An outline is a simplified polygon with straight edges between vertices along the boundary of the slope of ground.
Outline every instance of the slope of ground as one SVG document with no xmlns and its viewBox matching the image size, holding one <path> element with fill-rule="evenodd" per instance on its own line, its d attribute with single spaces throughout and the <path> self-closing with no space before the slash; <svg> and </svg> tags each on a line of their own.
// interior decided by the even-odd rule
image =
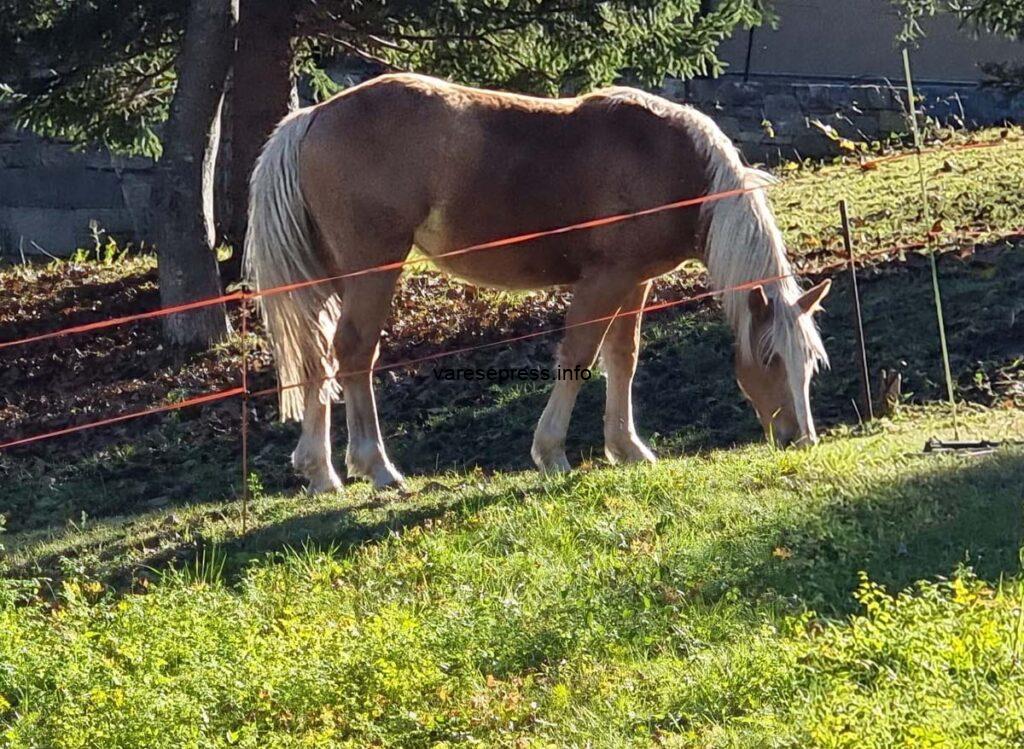
<svg viewBox="0 0 1024 749">
<path fill-rule="evenodd" d="M 0 453 L 0 509 L 11 531 L 32 531 L 193 502 L 236 497 L 239 491 L 239 403 L 231 401 L 161 417 L 153 417 Z M 934 192 L 945 250 L 941 266 L 959 397 L 988 405 L 1020 402 L 1022 391 L 1024 256 L 1019 239 L 998 240 L 1024 222 L 1024 192 L 985 174 L 1024 172 L 1020 131 L 991 131 L 974 136 L 998 147 L 926 154 L 923 165 Z M 241 343 L 237 338 L 213 351 L 184 358 L 162 348 L 158 322 L 146 322 L 0 352 L 0 440 L 86 422 L 238 384 Z M 403 469 L 420 474 L 448 468 L 513 469 L 527 467 L 530 431 L 547 395 L 544 385 L 437 382 L 430 362 L 381 374 L 379 401 L 390 447 Z M 731 342 L 713 303 L 675 308 L 649 316 L 636 392 L 639 428 L 666 455 L 745 442 L 758 436 L 758 426 L 731 379 Z M 873 251 L 884 235 L 889 247 L 922 237 L 930 227 L 922 221 L 913 157 L 866 170 L 854 163 L 788 169 L 771 195 L 798 265 L 809 270 L 836 260 L 836 196 L 850 197 L 861 251 Z M 566 293 L 508 294 L 473 290 L 427 271 L 406 276 L 384 341 L 382 362 L 389 363 L 560 325 Z M 0 341 L 158 306 L 152 257 L 122 259 L 105 249 L 103 259 L 0 270 Z M 942 396 L 941 378 L 926 260 L 913 253 L 872 259 L 872 270 L 861 273 L 871 368 L 902 371 L 907 399 L 923 403 Z M 856 423 L 857 384 L 847 282 L 841 272 L 822 322 L 834 366 L 816 384 L 815 406 L 821 424 Z M 273 397 L 252 403 L 253 466 L 268 492 L 300 488 L 287 463 L 298 430 L 277 424 Z M 557 334 L 437 362 L 453 366 L 549 365 Z M 575 462 L 600 456 L 602 388 L 595 382 L 584 389 L 571 432 L 570 453 Z M 654 299 L 681 298 L 703 289 L 699 272 L 684 272 L 659 283 Z M 270 357 L 258 335 L 249 340 L 253 388 L 274 385 Z M 335 410 L 336 445 L 344 444 L 344 427 L 341 408 Z"/>
<path fill-rule="evenodd" d="M 239 536 L 234 505 L 212 504 L 137 518 L 128 531 L 142 543 L 150 536 L 206 538 L 206 552 L 194 565 L 135 583 L 144 595 L 124 595 L 85 575 L 54 585 L 8 581 L 0 590 L 0 735 L 8 746 L 403 746 L 588 746 L 973 747 L 1012 746 L 1024 739 L 1019 707 L 1024 699 L 1024 589 L 1017 580 L 1024 453 L 1013 447 L 975 458 L 919 454 L 922 436 L 950 429 L 934 410 L 915 412 L 867 435 L 832 434 L 815 450 L 778 452 L 761 445 L 665 461 L 655 468 L 591 470 L 545 481 L 531 473 L 414 481 L 415 496 L 382 506 L 360 485 L 343 498 L 258 497 L 249 531 Z M 964 427 L 973 434 L 1020 438 L 1024 423 L 1017 411 L 967 413 Z M 111 522 L 83 527 L 50 545 L 90 542 L 108 552 L 125 526 Z M 896 591 L 923 578 L 940 582 L 918 584 L 894 599 L 880 585 Z M 15 549 L 22 558 L 45 550 Z"/>
<path fill-rule="evenodd" d="M 7 524 L 0 551 L 0 745 L 16 747 L 250 746 L 570 746 L 991 747 L 1024 743 L 1024 597 L 1019 564 L 1024 453 L 1018 444 L 973 457 L 919 453 L 926 436 L 952 434 L 946 408 L 931 404 L 943 394 L 927 261 L 915 253 L 879 259 L 861 275 L 871 366 L 903 373 L 906 401 L 895 418 L 856 429 L 854 343 L 845 275 L 840 274 L 821 323 L 834 368 L 820 377 L 814 395 L 818 420 L 833 427 L 816 450 L 777 452 L 759 443 L 756 423 L 732 381 L 729 336 L 713 303 L 650 315 L 636 390 L 639 427 L 666 458 L 657 467 L 599 468 L 601 387 L 583 389 L 569 451 L 586 469 L 546 481 L 526 468 L 531 427 L 545 399 L 544 387 L 438 383 L 429 364 L 382 375 L 380 402 L 395 459 L 413 474 L 411 496 L 374 495 L 361 483 L 324 498 L 302 495 L 286 463 L 297 429 L 274 423 L 274 403 L 252 404 L 252 499 L 244 531 L 238 497 L 238 403 L 232 401 L 0 453 L 0 516 Z M 864 170 L 853 164 L 796 168 L 773 197 L 798 264 L 807 270 L 836 259 L 834 199 L 851 198 L 863 250 L 911 243 L 932 228 L 946 249 L 940 264 L 964 436 L 1014 440 L 1024 433 L 1024 245 L 1012 231 L 1024 223 L 1024 191 L 1000 177 L 1024 172 L 1020 133 L 1009 132 L 997 148 L 930 154 L 924 158 L 940 226 L 924 225 L 911 160 Z M 157 324 L 147 323 L 0 353 L 0 440 L 236 384 L 241 341 L 183 359 L 161 348 Z M 420 271 L 406 277 L 383 349 L 389 362 L 559 325 L 566 295 L 480 293 Z M 157 306 L 152 258 L 111 259 L 0 271 L 0 341 Z M 549 362 L 554 337 L 462 356 L 452 366 L 516 366 Z M 680 298 L 702 288 L 699 273 L 684 273 L 658 286 L 658 298 Z M 274 383 L 258 329 L 250 344 L 255 388 Z"/>
</svg>

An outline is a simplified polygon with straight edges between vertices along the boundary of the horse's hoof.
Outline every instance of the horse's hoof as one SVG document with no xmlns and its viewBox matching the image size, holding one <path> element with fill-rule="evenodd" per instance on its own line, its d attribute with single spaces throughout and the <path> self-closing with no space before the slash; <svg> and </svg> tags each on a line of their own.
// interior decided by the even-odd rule
<svg viewBox="0 0 1024 749">
<path fill-rule="evenodd" d="M 545 454 L 535 449 L 532 453 L 534 461 L 541 473 L 548 475 L 553 475 L 568 472 L 572 469 L 563 450 L 555 453 L 550 452 Z"/>
<path fill-rule="evenodd" d="M 370 478 L 376 490 L 390 489 L 394 489 L 402 492 L 406 491 L 404 476 L 392 465 L 388 462 L 384 462 L 374 467 L 370 473 Z"/>
<path fill-rule="evenodd" d="M 646 462 L 652 464 L 656 463 L 657 459 L 653 452 L 642 442 L 637 438 L 629 441 L 606 442 L 605 457 L 613 464 L 626 464 Z"/>
<path fill-rule="evenodd" d="M 334 472 L 326 478 L 311 480 L 307 488 L 308 494 L 313 495 L 327 494 L 336 492 L 342 489 L 343 483 Z"/>
</svg>

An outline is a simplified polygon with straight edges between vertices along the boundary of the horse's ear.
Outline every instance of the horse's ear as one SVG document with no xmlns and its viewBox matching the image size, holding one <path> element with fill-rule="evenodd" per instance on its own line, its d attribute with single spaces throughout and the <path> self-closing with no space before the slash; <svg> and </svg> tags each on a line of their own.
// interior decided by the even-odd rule
<svg viewBox="0 0 1024 749">
<path fill-rule="evenodd" d="M 797 304 L 801 310 L 802 314 L 810 314 L 821 310 L 821 303 L 830 290 L 832 280 L 826 279 L 805 292 L 797 301 Z"/>
<path fill-rule="evenodd" d="M 759 321 L 767 319 L 770 314 L 770 302 L 765 293 L 763 287 L 759 285 L 750 289 L 748 296 L 748 305 L 754 319 Z"/>
</svg>

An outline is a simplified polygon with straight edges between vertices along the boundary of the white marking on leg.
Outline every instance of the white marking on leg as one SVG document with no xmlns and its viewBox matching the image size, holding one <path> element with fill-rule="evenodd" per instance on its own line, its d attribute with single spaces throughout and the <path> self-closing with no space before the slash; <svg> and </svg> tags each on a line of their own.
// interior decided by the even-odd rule
<svg viewBox="0 0 1024 749">
<path fill-rule="evenodd" d="M 345 384 L 346 415 L 349 437 L 346 460 L 350 473 L 361 475 L 370 479 L 377 488 L 393 485 L 402 485 L 404 478 L 391 462 L 386 453 L 380 432 L 370 378 L 366 374 L 365 379 Z"/>
<path fill-rule="evenodd" d="M 334 469 L 331 460 L 330 427 L 330 401 L 326 398 L 321 401 L 319 389 L 312 388 L 307 391 L 305 399 L 306 403 L 302 425 L 302 433 L 297 446 L 292 455 L 292 463 L 295 469 L 309 481 L 309 491 L 314 494 L 335 491 L 343 484 Z"/>
<path fill-rule="evenodd" d="M 640 337 L 640 313 L 615 318 L 603 345 L 602 356 L 607 375 L 606 402 L 604 420 L 605 454 L 611 463 L 655 462 L 654 454 L 638 437 L 635 430 L 632 403 L 632 382 L 636 368 Z M 643 283 L 625 303 L 622 309 L 631 310 L 642 310 L 650 285 Z"/>
<path fill-rule="evenodd" d="M 574 380 L 563 380 L 557 382 L 536 427 L 531 453 L 532 458 L 540 470 L 545 473 L 559 473 L 571 470 L 565 452 L 565 441 L 569 423 L 581 383 Z"/>
<path fill-rule="evenodd" d="M 625 377 L 625 372 L 612 372 L 612 367 L 619 365 L 609 365 L 606 410 L 604 422 L 605 454 L 611 463 L 656 462 L 654 454 L 640 439 L 636 433 L 633 420 L 632 397 L 630 382 L 631 378 Z"/>
</svg>

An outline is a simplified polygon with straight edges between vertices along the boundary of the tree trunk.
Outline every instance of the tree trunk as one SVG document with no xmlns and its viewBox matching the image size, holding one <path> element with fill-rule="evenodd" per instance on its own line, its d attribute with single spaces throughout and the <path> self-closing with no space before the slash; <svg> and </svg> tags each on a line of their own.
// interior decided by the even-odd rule
<svg viewBox="0 0 1024 749">
<path fill-rule="evenodd" d="M 232 259 L 222 270 L 229 279 L 236 280 L 240 274 L 240 262 L 247 222 L 249 180 L 260 150 L 278 122 L 288 113 L 293 101 L 292 54 L 291 41 L 295 25 L 294 0 L 241 0 L 238 33 L 238 45 L 235 51 L 230 98 L 231 160 L 228 188 L 228 220 L 224 240 L 234 248 Z"/>
<path fill-rule="evenodd" d="M 232 58 L 237 17 L 237 0 L 191 0 L 186 31 L 176 64 L 177 84 L 163 138 L 163 153 L 157 167 L 154 234 L 158 252 L 158 275 L 162 306 L 170 306 L 219 295 L 221 291 L 219 272 L 213 248 L 213 180 L 219 134 L 219 122 L 225 82 Z M 203 347 L 225 339 L 230 329 L 223 304 L 164 318 L 165 337 L 173 346 Z"/>
</svg>

